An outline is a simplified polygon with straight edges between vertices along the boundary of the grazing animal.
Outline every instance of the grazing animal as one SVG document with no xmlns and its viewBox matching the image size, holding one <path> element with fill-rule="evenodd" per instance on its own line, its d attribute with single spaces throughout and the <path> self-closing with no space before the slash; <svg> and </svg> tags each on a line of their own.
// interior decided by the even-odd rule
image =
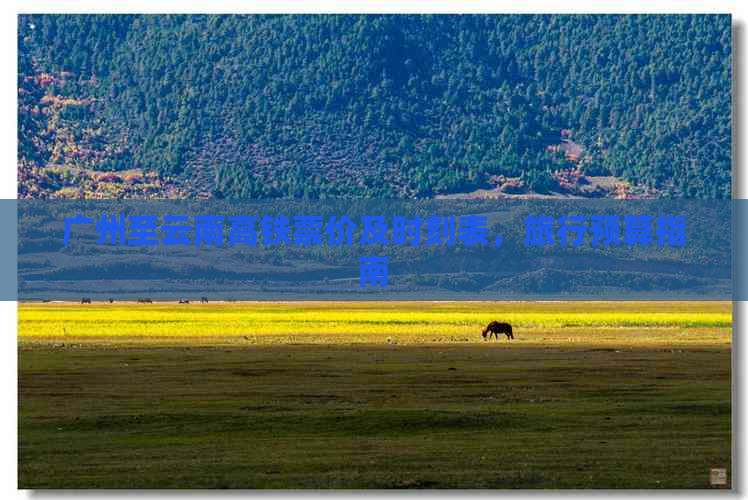
<svg viewBox="0 0 748 500">
<path fill-rule="evenodd" d="M 507 339 L 510 340 L 514 338 L 512 328 L 512 326 L 508 323 L 493 321 L 488 324 L 482 333 L 483 339 L 490 338 L 492 334 L 498 341 L 498 335 L 502 333 L 506 335 Z"/>
<path fill-rule="evenodd" d="M 188 304 L 190 303 L 189 300 L 179 300 L 179 304 Z"/>
<path fill-rule="evenodd" d="M 84 298 L 81 300 L 81 304 L 91 304 L 91 299 L 89 298 Z"/>
<path fill-rule="evenodd" d="M 208 301 L 207 297 L 201 297 L 200 303 L 203 304 L 207 304 L 208 302 Z"/>
<path fill-rule="evenodd" d="M 114 303 L 114 301 L 111 297 L 108 301 L 110 304 Z"/>
</svg>

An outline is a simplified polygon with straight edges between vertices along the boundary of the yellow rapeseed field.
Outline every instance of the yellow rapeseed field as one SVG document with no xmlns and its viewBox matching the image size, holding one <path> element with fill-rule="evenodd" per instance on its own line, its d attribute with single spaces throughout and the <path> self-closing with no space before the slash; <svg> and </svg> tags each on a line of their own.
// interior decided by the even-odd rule
<svg viewBox="0 0 748 500">
<path fill-rule="evenodd" d="M 562 342 L 644 344 L 654 343 L 723 344 L 730 342 L 732 322 L 731 304 L 723 302 L 413 302 L 300 302 L 272 303 L 246 302 L 242 303 L 179 304 L 171 303 L 138 304 L 126 303 L 81 305 L 73 303 L 21 304 L 19 311 L 19 336 L 21 341 L 70 340 L 94 342 L 179 342 L 198 343 L 233 342 L 266 344 L 287 343 L 425 343 L 481 341 L 480 331 L 491 320 L 510 321 L 516 332 L 515 343 L 525 344 Z"/>
</svg>

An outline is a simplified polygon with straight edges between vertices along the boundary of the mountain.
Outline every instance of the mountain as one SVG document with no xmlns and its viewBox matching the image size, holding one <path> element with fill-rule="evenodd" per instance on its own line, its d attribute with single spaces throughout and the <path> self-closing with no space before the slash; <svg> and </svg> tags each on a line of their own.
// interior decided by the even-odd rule
<svg viewBox="0 0 748 500">
<path fill-rule="evenodd" d="M 207 15 L 19 15 L 18 20 L 19 68 L 19 197 L 424 198 L 446 195 L 524 195 L 618 196 L 621 189 L 644 197 L 725 198 L 731 197 L 731 19 L 724 15 L 378 15 L 211 16 Z"/>
</svg>

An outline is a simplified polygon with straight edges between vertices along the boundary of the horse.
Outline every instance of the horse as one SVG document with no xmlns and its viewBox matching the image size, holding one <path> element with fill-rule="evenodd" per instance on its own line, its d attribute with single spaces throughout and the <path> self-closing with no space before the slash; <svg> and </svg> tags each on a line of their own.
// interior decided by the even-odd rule
<svg viewBox="0 0 748 500">
<path fill-rule="evenodd" d="M 508 323 L 493 321 L 488 324 L 482 333 L 484 340 L 492 335 L 498 340 L 498 335 L 502 333 L 506 335 L 507 339 L 510 340 L 514 338 L 512 328 L 512 326 Z"/>
<path fill-rule="evenodd" d="M 82 298 L 81 302 L 79 303 L 84 304 L 91 304 L 92 302 L 90 298 Z"/>
<path fill-rule="evenodd" d="M 188 300 L 179 300 L 178 304 L 188 304 L 191 302 Z"/>
</svg>

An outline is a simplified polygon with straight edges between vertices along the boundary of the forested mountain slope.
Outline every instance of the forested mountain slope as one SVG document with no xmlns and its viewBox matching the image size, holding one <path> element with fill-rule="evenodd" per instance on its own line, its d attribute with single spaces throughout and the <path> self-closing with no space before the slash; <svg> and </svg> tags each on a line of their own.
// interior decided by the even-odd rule
<svg viewBox="0 0 748 500">
<path fill-rule="evenodd" d="M 615 189 L 582 187 L 590 176 L 621 179 L 646 196 L 725 198 L 731 194 L 731 29 L 729 16 L 183 16 L 20 15 L 19 20 L 19 195 L 30 197 L 64 196 L 145 197 L 425 197 L 483 189 L 499 193 L 564 193 L 609 197 Z"/>
</svg>

